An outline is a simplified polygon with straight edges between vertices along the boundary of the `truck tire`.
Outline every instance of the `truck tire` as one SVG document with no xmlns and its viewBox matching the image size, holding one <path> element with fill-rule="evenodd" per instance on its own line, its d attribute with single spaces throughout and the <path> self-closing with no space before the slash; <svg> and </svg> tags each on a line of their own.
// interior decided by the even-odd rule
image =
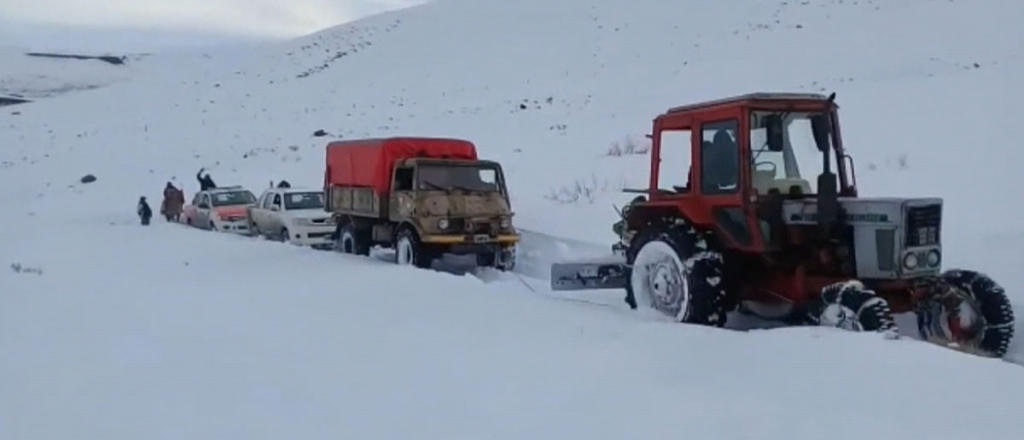
<svg viewBox="0 0 1024 440">
<path fill-rule="evenodd" d="M 342 253 L 366 256 L 370 255 L 370 247 L 369 238 L 366 233 L 361 233 L 355 226 L 353 222 L 349 222 L 340 227 L 336 235 L 336 249 Z"/>
<path fill-rule="evenodd" d="M 408 227 L 403 227 L 398 233 L 395 240 L 396 263 L 400 265 L 412 265 L 416 267 L 425 269 L 431 268 L 433 260 L 433 252 L 419 240 L 417 233 L 412 229 Z"/>
<path fill-rule="evenodd" d="M 649 307 L 680 322 L 722 327 L 726 322 L 726 290 L 723 284 L 723 258 L 720 253 L 710 250 L 706 240 L 690 225 L 660 225 L 654 224 L 641 231 L 633 241 L 626 255 L 628 264 L 626 288 L 627 294 L 626 301 L 634 310 L 640 306 Z"/>
</svg>

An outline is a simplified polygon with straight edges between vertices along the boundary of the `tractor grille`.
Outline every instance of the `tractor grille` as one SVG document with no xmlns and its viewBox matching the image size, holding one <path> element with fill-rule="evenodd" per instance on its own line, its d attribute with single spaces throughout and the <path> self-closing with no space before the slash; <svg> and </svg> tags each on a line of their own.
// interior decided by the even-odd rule
<svg viewBox="0 0 1024 440">
<path fill-rule="evenodd" d="M 936 245 L 939 244 L 942 210 L 942 205 L 933 205 L 924 207 L 915 207 L 909 208 L 907 213 L 906 234 L 906 246 L 910 247 Z"/>
</svg>

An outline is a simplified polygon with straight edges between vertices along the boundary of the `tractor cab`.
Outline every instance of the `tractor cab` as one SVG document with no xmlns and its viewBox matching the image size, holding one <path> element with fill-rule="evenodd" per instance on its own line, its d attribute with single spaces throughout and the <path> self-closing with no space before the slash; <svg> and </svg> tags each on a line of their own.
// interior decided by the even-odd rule
<svg viewBox="0 0 1024 440">
<path fill-rule="evenodd" d="M 831 96 L 812 94 L 779 94 L 759 93 L 674 108 L 655 118 L 653 126 L 649 190 L 632 190 L 648 194 L 649 200 L 643 202 L 653 215 L 671 207 L 682 210 L 696 226 L 714 229 L 729 248 L 757 252 L 779 248 L 783 201 L 813 198 L 819 223 L 824 229 L 835 222 L 839 196 L 856 197 L 856 188 L 849 175 L 849 158 L 842 149 L 836 105 Z M 648 215 L 632 217 L 631 222 L 646 222 Z"/>
</svg>

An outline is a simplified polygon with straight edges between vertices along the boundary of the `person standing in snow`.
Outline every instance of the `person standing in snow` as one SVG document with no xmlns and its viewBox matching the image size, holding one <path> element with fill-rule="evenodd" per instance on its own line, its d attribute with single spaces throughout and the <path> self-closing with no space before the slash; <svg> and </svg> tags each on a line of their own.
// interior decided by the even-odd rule
<svg viewBox="0 0 1024 440">
<path fill-rule="evenodd" d="M 137 213 L 141 220 L 143 226 L 149 225 L 152 216 L 152 212 L 150 207 L 147 202 L 145 197 L 141 196 L 138 203 L 137 209 Z"/>
<path fill-rule="evenodd" d="M 196 177 L 200 184 L 200 190 L 203 191 L 216 188 L 216 185 L 208 172 L 205 176 L 201 176 L 205 168 L 201 168 L 197 174 Z"/>
<path fill-rule="evenodd" d="M 161 214 L 164 215 L 167 221 L 178 221 L 183 209 L 184 201 L 184 195 L 182 191 L 174 186 L 171 182 L 168 182 L 164 192 L 164 198 L 161 207 Z"/>
</svg>

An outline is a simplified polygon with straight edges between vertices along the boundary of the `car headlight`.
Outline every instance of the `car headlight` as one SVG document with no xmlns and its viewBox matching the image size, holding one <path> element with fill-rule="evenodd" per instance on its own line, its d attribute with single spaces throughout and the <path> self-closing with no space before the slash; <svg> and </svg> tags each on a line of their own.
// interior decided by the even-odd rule
<svg viewBox="0 0 1024 440">
<path fill-rule="evenodd" d="M 439 219 L 437 225 L 439 229 L 445 230 L 449 228 L 450 224 L 450 223 L 449 219 L 445 218 Z"/>
</svg>

